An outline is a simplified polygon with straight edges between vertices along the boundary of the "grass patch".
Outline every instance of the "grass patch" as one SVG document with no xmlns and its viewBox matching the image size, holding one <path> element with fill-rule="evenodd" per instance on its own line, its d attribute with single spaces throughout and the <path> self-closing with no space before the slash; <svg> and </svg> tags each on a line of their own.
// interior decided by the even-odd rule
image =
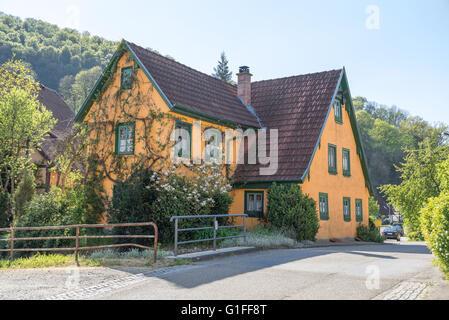
<svg viewBox="0 0 449 320">
<path fill-rule="evenodd" d="M 12 260 L 8 260 L 4 259 L 0 260 L 0 270 L 9 269 L 16 269 L 37 268 L 60 267 L 64 267 L 76 265 L 76 263 L 73 255 L 51 254 L 37 254 L 30 257 L 23 258 L 19 258 Z M 98 263 L 90 259 L 80 258 L 79 261 L 81 266 L 99 266 Z"/>
<path fill-rule="evenodd" d="M 96 251 L 90 254 L 80 254 L 79 259 L 80 266 L 95 267 L 112 267 L 116 266 L 131 267 L 165 267 L 172 262 L 166 261 L 165 257 L 172 255 L 172 251 L 158 250 L 157 258 L 159 258 L 155 266 L 153 262 L 153 251 L 133 249 L 128 251 L 123 252 L 107 249 L 106 250 Z M 0 259 L 0 270 L 13 269 L 26 269 L 39 268 L 62 267 L 75 266 L 76 262 L 73 253 L 72 255 L 54 254 L 37 254 L 32 256 L 19 258 L 13 260 L 5 259 Z M 179 264 L 185 264 L 184 261 Z"/>
</svg>

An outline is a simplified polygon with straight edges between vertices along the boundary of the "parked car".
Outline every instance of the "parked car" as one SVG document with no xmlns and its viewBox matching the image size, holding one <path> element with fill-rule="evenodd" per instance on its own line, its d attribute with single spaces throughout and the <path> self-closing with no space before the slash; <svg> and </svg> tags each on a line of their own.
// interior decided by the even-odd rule
<svg viewBox="0 0 449 320">
<path fill-rule="evenodd" d="M 396 239 L 397 241 L 401 241 L 401 235 L 398 230 L 394 227 L 388 227 L 383 230 L 382 235 L 387 239 Z"/>
<path fill-rule="evenodd" d="M 404 231 L 402 225 L 398 223 L 394 224 L 391 226 L 396 229 L 400 234 L 402 236 L 404 236 Z"/>
</svg>

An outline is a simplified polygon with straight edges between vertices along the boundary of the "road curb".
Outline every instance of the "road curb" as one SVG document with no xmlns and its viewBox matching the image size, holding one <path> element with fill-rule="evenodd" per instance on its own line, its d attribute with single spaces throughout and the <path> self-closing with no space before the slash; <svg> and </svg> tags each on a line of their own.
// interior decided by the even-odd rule
<svg viewBox="0 0 449 320">
<path fill-rule="evenodd" d="M 194 262 L 212 260 L 212 259 L 230 256 L 246 254 L 255 252 L 268 250 L 303 249 L 317 248 L 330 247 L 353 246 L 378 245 L 393 245 L 389 243 L 362 242 L 355 242 L 353 243 L 335 243 L 323 244 L 305 245 L 298 247 L 271 248 L 249 247 L 244 247 L 226 248 L 222 251 L 224 249 L 219 249 L 216 251 L 205 251 L 185 254 L 174 256 L 166 257 L 169 259 L 173 259 L 174 261 L 181 260 L 188 260 Z"/>
</svg>

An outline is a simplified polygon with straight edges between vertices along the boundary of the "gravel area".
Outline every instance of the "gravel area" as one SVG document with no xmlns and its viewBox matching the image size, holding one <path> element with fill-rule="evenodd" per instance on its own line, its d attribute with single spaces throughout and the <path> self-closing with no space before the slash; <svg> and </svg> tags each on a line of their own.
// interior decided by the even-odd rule
<svg viewBox="0 0 449 320">
<path fill-rule="evenodd" d="M 147 268 L 119 268 L 121 269 L 89 267 L 84 268 L 68 267 L 63 268 L 27 269 L 5 270 L 0 271 L 0 300 L 39 300 L 62 294 L 66 292 L 96 286 L 102 283 L 105 283 L 151 271 L 153 269 Z"/>
</svg>

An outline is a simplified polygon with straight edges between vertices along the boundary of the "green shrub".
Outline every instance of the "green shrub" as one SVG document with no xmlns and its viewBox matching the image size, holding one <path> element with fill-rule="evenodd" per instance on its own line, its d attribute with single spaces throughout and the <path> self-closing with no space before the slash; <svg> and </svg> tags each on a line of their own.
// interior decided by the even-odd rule
<svg viewBox="0 0 449 320">
<path fill-rule="evenodd" d="M 368 226 L 361 224 L 357 227 L 357 237 L 361 240 L 367 242 L 373 242 L 382 243 L 384 242 L 384 238 L 380 233 L 379 229 L 370 223 L 370 226 Z"/>
<path fill-rule="evenodd" d="M 428 245 L 435 257 L 442 270 L 447 276 L 449 279 L 449 192 L 444 192 L 438 197 L 430 199 L 421 211 L 420 219 L 421 225 L 421 230 Z"/>
<path fill-rule="evenodd" d="M 34 175 L 31 170 L 26 170 L 21 181 L 17 187 L 17 189 L 14 195 L 15 202 L 16 212 L 15 211 L 16 218 L 21 216 L 24 214 L 24 210 L 27 203 L 31 201 L 35 194 L 36 190 L 36 186 L 35 179 Z"/>
<path fill-rule="evenodd" d="M 267 220 L 272 226 L 282 231 L 292 231 L 295 235 L 297 241 L 310 240 L 314 241 L 319 229 L 319 219 L 318 219 L 316 203 L 313 199 L 303 194 L 301 187 L 295 184 L 288 184 L 278 185 L 274 183 L 268 190 L 268 205 Z"/>
</svg>

